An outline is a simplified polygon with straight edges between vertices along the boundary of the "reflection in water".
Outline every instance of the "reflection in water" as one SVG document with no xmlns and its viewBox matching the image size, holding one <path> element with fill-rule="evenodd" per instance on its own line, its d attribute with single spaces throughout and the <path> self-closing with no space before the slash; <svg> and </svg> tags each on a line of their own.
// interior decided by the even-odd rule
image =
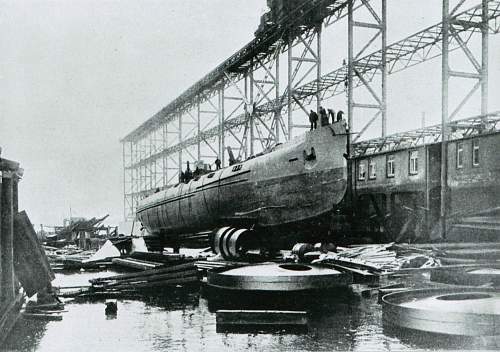
<svg viewBox="0 0 500 352">
<path fill-rule="evenodd" d="M 1 350 L 28 351 L 33 351 L 38 349 L 39 343 L 46 333 L 47 325 L 51 323 L 44 321 L 40 321 L 26 320 L 22 318 L 18 320 L 11 333 L 1 346 Z"/>
<path fill-rule="evenodd" d="M 313 351 L 351 350 L 360 351 L 390 351 L 394 350 L 413 351 L 417 349 L 447 349 L 482 348 L 495 346 L 485 341 L 450 338 L 443 339 L 400 329 L 388 331 L 382 327 L 381 306 L 377 304 L 377 298 L 361 299 L 347 291 L 324 292 L 313 296 L 309 295 L 285 296 L 276 298 L 233 295 L 195 290 L 174 289 L 136 299 L 118 299 L 118 314 L 112 319 L 104 314 L 105 300 L 86 302 L 68 302 L 62 321 L 48 322 L 20 320 L 3 346 L 5 350 L 20 351 L 135 351 L 247 351 L 277 351 L 290 350 Z M 302 308 L 310 313 L 308 331 L 264 331 L 260 329 L 216 333 L 215 310 L 221 308 L 270 307 L 274 304 L 287 309 Z M 58 275 L 59 285 L 83 284 L 77 280 L 88 280 L 92 274 Z M 103 273 L 92 273 L 95 277 Z"/>
</svg>

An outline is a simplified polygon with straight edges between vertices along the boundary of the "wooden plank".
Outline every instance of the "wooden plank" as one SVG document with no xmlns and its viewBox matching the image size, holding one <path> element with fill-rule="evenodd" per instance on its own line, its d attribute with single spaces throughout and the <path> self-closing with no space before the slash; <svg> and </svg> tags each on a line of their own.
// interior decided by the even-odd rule
<svg viewBox="0 0 500 352">
<path fill-rule="evenodd" d="M 58 303 L 42 304 L 30 304 L 26 305 L 25 310 L 25 311 L 38 310 L 63 310 L 64 308 L 64 304 L 62 303 L 56 302 Z"/>
<path fill-rule="evenodd" d="M 333 268 L 334 269 L 339 269 L 343 271 L 347 271 L 358 274 L 364 276 L 373 276 L 375 275 L 365 270 L 358 269 L 335 264 L 322 263 L 322 265 Z"/>
<path fill-rule="evenodd" d="M 179 261 L 185 259 L 185 255 L 184 254 L 172 253 L 166 254 L 158 253 L 144 252 L 136 251 L 131 254 L 130 257 L 136 259 L 150 261 L 165 263 L 169 263 L 175 261 Z"/>
<path fill-rule="evenodd" d="M 54 321 L 58 321 L 62 320 L 63 316 L 59 314 L 55 314 L 35 313 L 31 313 L 23 312 L 22 315 L 23 319 L 35 320 Z"/>
<path fill-rule="evenodd" d="M 35 231 L 25 211 L 21 211 L 15 218 L 15 229 L 16 235 L 14 238 L 14 251 L 15 255 L 14 266 L 17 277 L 21 283 L 28 296 L 32 296 L 41 289 L 47 287 L 55 277 L 44 251 L 41 245 L 38 241 Z"/>
<path fill-rule="evenodd" d="M 466 242 L 444 243 L 439 243 L 417 244 L 406 245 L 404 244 L 400 244 L 394 245 L 398 248 L 405 249 L 410 249 L 414 248 L 431 250 L 436 249 L 446 250 L 447 249 L 462 249 L 485 248 L 500 248 L 500 242 L 496 241 L 497 242 Z"/>
<path fill-rule="evenodd" d="M 184 270 L 194 267 L 194 262 L 189 262 L 191 263 L 187 263 L 169 267 L 158 269 L 152 269 L 141 272 L 118 275 L 100 278 L 93 279 L 88 281 L 92 283 L 96 283 L 106 281 L 124 280 L 126 279 L 140 277 L 146 277 L 152 275 L 173 272 Z"/>
<path fill-rule="evenodd" d="M 216 321 L 218 325 L 283 325 L 292 326 L 294 325 L 299 326 L 308 325 L 307 311 L 288 311 L 266 310 L 217 310 L 216 315 Z"/>
<path fill-rule="evenodd" d="M 194 283 L 199 281 L 198 275 L 194 276 L 191 276 L 172 279 L 159 281 L 141 283 L 133 284 L 129 283 L 114 287 L 114 289 L 138 289 L 153 288 L 167 286 L 172 286 L 189 283 Z"/>
<path fill-rule="evenodd" d="M 171 273 L 161 274 L 149 276 L 142 278 L 135 278 L 124 280 L 120 280 L 113 283 L 104 284 L 104 288 L 108 288 L 128 284 L 159 281 L 189 276 L 196 276 L 198 273 L 197 269 L 193 269 L 184 271 Z"/>
<path fill-rule="evenodd" d="M 141 260 L 132 259 L 118 258 L 113 258 L 112 261 L 113 264 L 121 266 L 133 268 L 135 269 L 146 270 L 163 266 L 163 264 L 159 263 L 146 262 Z"/>
</svg>

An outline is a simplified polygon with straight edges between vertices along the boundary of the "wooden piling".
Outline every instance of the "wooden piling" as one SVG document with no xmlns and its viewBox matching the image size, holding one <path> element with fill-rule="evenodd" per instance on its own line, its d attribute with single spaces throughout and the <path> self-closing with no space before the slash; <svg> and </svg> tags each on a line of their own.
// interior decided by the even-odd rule
<svg viewBox="0 0 500 352">
<path fill-rule="evenodd" d="M 18 284 L 14 274 L 14 216 L 18 209 L 17 201 L 18 197 L 17 183 L 22 171 L 19 167 L 18 163 L 6 159 L 0 158 L 0 345 L 15 323 L 19 315 L 19 310 L 23 303 L 23 299 L 24 295 L 18 291 Z"/>
<path fill-rule="evenodd" d="M 2 280 L 3 276 L 3 262 L 1 256 L 3 250 L 2 237 L 3 239 L 2 232 L 2 226 L 3 220 L 2 222 L 3 213 L 2 208 L 3 210 L 3 196 L 2 198 L 3 190 L 3 172 L 1 166 L 0 168 L 0 285 L 1 285 Z M 4 303 L 2 302 L 3 292 L 2 286 L 0 286 L 0 305 L 0 310 L 3 310 L 4 306 Z"/>
<path fill-rule="evenodd" d="M 2 194 L 1 235 L 1 252 L 0 259 L 2 263 L 2 275 L 0 283 L 1 289 L 2 287 L 1 298 L 2 302 L 10 302 L 14 299 L 15 293 L 13 258 L 13 230 L 13 178 L 14 176 L 12 172 L 2 172 Z"/>
</svg>

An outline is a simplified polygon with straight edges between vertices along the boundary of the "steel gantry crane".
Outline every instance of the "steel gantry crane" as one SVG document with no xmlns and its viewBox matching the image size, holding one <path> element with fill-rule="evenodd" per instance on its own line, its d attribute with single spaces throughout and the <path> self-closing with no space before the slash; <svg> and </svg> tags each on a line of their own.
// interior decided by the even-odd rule
<svg viewBox="0 0 500 352">
<path fill-rule="evenodd" d="M 488 80 L 488 34 L 500 32 L 500 0 L 477 0 L 476 7 L 466 8 L 466 0 L 440 0 L 443 5 L 443 21 L 396 42 L 387 44 L 387 0 L 316 0 L 301 2 L 264 27 L 253 40 L 192 86 L 164 108 L 122 139 L 124 170 L 124 215 L 127 220 L 133 219 L 138 200 L 156 189 L 177 183 L 180 171 L 188 161 L 206 160 L 212 162 L 218 156 L 226 166 L 225 148 L 231 147 L 237 158 L 243 159 L 291 138 L 309 127 L 304 122 L 309 107 L 317 109 L 321 102 L 341 94 L 347 94 L 348 123 L 351 131 L 358 131 L 353 140 L 353 156 L 398 147 L 405 138 L 402 134 L 387 136 L 387 76 L 439 56 L 443 62 L 443 130 L 435 133 L 436 126 L 420 132 L 419 136 L 432 136 L 446 140 L 448 126 L 475 91 L 481 88 L 480 115 L 488 120 L 487 94 Z M 347 60 L 341 67 L 325 73 L 322 63 L 322 32 L 346 18 L 348 30 L 348 47 Z M 472 80 L 476 83 L 452 112 L 448 113 L 448 81 L 452 78 Z M 450 52 L 461 51 L 470 61 L 473 73 L 450 69 Z M 363 133 L 376 121 L 380 121 L 380 139 L 362 141 Z M 372 110 L 374 114 L 367 120 L 361 117 L 361 110 Z M 479 59 L 472 44 L 479 38 L 480 43 Z M 356 17 L 362 11 L 369 15 L 360 20 Z M 361 31 L 372 31 L 370 36 L 357 35 Z M 420 142 L 425 142 L 427 138 L 416 138 Z"/>
</svg>

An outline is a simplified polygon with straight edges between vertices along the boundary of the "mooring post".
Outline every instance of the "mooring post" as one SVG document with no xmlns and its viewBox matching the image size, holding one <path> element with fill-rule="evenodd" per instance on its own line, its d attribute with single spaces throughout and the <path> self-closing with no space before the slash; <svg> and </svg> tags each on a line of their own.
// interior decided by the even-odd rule
<svg viewBox="0 0 500 352">
<path fill-rule="evenodd" d="M 10 172 L 2 172 L 2 191 L 1 208 L 2 212 L 1 219 L 1 251 L 2 273 L 0 285 L 2 287 L 1 298 L 3 302 L 9 302 L 14 299 L 15 289 L 14 285 L 13 250 L 13 183 L 14 173 L 9 171 Z"/>
<path fill-rule="evenodd" d="M 18 203 L 18 185 L 21 175 L 23 174 L 18 172 L 14 172 L 12 180 L 13 181 L 12 185 L 12 189 L 13 217 L 17 216 L 18 212 L 19 212 Z M 16 276 L 14 276 L 14 295 L 17 295 L 19 293 L 21 286 Z M 13 240 L 14 242 L 14 237 L 17 234 L 13 233 Z M 21 171 L 22 172 L 22 168 Z"/>
<path fill-rule="evenodd" d="M 3 173 L 1 169 L 0 170 L 0 285 L 1 285 L 3 276 L 3 265 L 2 260 L 3 246 L 2 242 L 3 237 L 2 232 L 2 221 L 3 213 L 2 209 L 3 201 L 2 203 L 3 196 L 2 198 L 3 190 L 3 183 L 2 181 L 3 177 Z M 4 306 L 2 301 L 4 288 L 0 286 L 0 311 L 3 311 Z"/>
</svg>

